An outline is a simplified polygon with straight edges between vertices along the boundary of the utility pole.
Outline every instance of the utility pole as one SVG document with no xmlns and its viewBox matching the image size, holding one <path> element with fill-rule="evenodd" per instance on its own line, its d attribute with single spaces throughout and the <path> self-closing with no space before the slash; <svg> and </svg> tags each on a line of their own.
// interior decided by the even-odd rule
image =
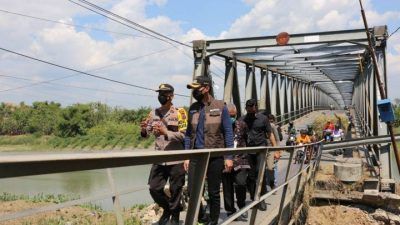
<svg viewBox="0 0 400 225">
<path fill-rule="evenodd" d="M 369 50 L 373 61 L 375 76 L 377 82 L 379 87 L 379 91 L 382 99 L 386 99 L 387 98 L 386 93 L 381 80 L 380 71 L 378 67 L 377 59 L 374 47 L 373 47 L 371 35 L 368 26 L 367 21 L 363 7 L 362 2 L 362 0 L 359 0 L 361 11 L 362 16 L 366 33 L 368 41 Z M 400 173 L 400 154 L 398 151 L 393 129 L 393 126 L 391 122 L 387 122 L 387 125 L 391 139 L 392 144 L 396 160 L 399 173 Z"/>
</svg>

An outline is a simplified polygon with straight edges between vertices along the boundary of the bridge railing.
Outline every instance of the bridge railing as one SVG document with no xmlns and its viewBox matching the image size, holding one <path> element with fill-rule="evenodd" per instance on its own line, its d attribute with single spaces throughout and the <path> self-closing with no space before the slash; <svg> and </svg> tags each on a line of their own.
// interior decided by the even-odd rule
<svg viewBox="0 0 400 225">
<path fill-rule="evenodd" d="M 290 183 L 296 181 L 295 194 L 304 186 L 306 181 L 310 181 L 314 176 L 320 160 L 321 154 L 321 143 L 315 143 L 316 158 L 304 167 L 303 162 L 295 175 L 290 177 L 290 173 L 295 154 L 299 147 L 297 146 L 281 147 L 259 147 L 216 149 L 192 150 L 166 151 L 141 151 L 119 152 L 83 153 L 34 154 L 10 155 L 3 155 L 0 159 L 0 178 L 6 178 L 33 175 L 99 169 L 150 164 L 189 159 L 198 161 L 194 173 L 194 183 L 197 183 L 190 192 L 191 194 L 186 215 L 185 224 L 197 224 L 197 220 L 207 167 L 210 158 L 231 154 L 255 153 L 260 155 L 259 173 L 257 181 L 256 194 L 255 200 L 246 205 L 245 207 L 225 220 L 222 224 L 228 224 L 241 215 L 241 213 L 251 209 L 250 224 L 254 224 L 257 214 L 257 210 L 255 206 L 275 193 L 282 191 L 279 209 L 273 218 L 282 221 L 284 211 L 288 201 L 287 192 Z M 273 154 L 273 152 L 283 150 L 289 152 L 288 164 L 285 175 L 285 182 L 272 191 L 260 197 L 261 186 L 264 175 L 266 162 L 266 157 L 268 153 Z M 0 218 L 0 222 L 24 217 L 35 214 L 105 198 L 111 197 L 115 205 L 116 213 L 118 224 L 123 224 L 118 198 L 120 194 L 125 194 L 135 191 L 134 187 L 119 193 L 114 189 L 111 173 L 109 171 L 109 175 L 111 186 L 111 191 L 102 195 L 83 198 L 55 205 L 4 215 Z M 298 193 L 291 197 L 290 202 L 297 202 Z M 290 204 L 290 211 L 294 210 L 295 204 Z"/>
</svg>

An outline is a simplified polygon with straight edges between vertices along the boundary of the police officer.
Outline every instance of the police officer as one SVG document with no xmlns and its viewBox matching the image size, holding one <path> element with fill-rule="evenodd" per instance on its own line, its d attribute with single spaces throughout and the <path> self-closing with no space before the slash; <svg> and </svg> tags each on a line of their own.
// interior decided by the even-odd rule
<svg viewBox="0 0 400 225">
<path fill-rule="evenodd" d="M 233 148 L 233 133 L 232 126 L 227 108 L 222 100 L 215 100 L 210 93 L 211 87 L 211 78 L 204 76 L 198 76 L 193 83 L 187 85 L 187 88 L 193 90 L 192 95 L 197 101 L 190 106 L 189 111 L 188 127 L 185 136 L 185 149 L 198 149 L 229 148 Z M 233 166 L 232 156 L 210 157 L 206 174 L 207 178 L 210 210 L 210 218 L 205 217 L 204 207 L 200 206 L 199 222 L 214 225 L 218 224 L 218 220 L 220 212 L 220 191 L 221 179 L 223 170 L 230 172 Z M 189 160 L 185 160 L 185 169 L 189 171 L 189 191 L 195 185 L 192 181 L 195 167 L 197 162 L 192 159 L 189 170 Z"/>
<path fill-rule="evenodd" d="M 161 84 L 156 92 L 158 92 L 158 100 L 161 106 L 151 111 L 148 116 L 141 124 L 141 137 L 147 137 L 151 134 L 155 136 L 155 149 L 160 151 L 175 150 L 183 150 L 184 133 L 187 125 L 186 111 L 182 108 L 175 108 L 172 103 L 174 95 L 174 88 L 168 84 Z M 159 206 L 163 208 L 163 213 L 158 223 L 160 225 L 166 225 L 170 220 L 170 224 L 179 225 L 179 214 L 182 209 L 181 204 L 182 188 L 185 181 L 185 174 L 183 162 L 167 162 L 169 163 L 153 164 L 149 178 L 150 193 L 153 199 Z M 164 188 L 169 178 L 171 196 L 169 198 L 164 192 Z"/>
</svg>

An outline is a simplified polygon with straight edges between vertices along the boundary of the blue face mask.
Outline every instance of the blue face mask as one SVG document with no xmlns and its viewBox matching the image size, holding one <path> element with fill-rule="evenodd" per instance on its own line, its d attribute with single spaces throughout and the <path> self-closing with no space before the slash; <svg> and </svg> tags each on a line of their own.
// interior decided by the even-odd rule
<svg viewBox="0 0 400 225">
<path fill-rule="evenodd" d="M 237 118 L 231 117 L 230 118 L 232 124 L 235 123 L 236 119 Z"/>
</svg>

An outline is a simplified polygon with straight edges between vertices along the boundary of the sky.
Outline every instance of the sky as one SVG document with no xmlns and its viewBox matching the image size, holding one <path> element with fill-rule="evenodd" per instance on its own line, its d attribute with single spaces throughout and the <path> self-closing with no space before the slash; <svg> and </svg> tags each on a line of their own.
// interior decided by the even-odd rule
<svg viewBox="0 0 400 225">
<path fill-rule="evenodd" d="M 0 0 L 0 47 L 51 62 L 60 65 L 133 85 L 154 89 L 161 83 L 169 83 L 174 86 L 177 94 L 190 95 L 185 85 L 191 81 L 194 66 L 192 48 L 181 45 L 171 45 L 96 14 L 67 0 L 18 0 L 12 1 Z M 194 1 L 162 0 L 99 0 L 94 3 L 112 12 L 181 42 L 191 45 L 191 40 L 202 39 L 217 39 L 275 35 L 284 30 L 290 34 L 299 33 L 363 28 L 358 0 L 213 0 Z M 55 67 L 0 50 L 0 102 L 18 103 L 22 101 L 29 104 L 35 101 L 55 101 L 67 105 L 90 102 L 100 102 L 115 106 L 128 108 L 151 107 L 157 106 L 158 102 L 154 91 L 148 90 L 98 79 L 60 68 Z M 400 0 L 362 0 L 370 27 L 378 25 L 387 25 L 390 34 L 400 26 Z M 391 99 L 400 97 L 400 30 L 389 38 L 387 52 L 387 70 L 389 95 Z M 212 62 L 217 97 L 221 98 L 223 89 L 224 63 L 218 60 Z M 189 98 L 184 96 L 175 96 L 174 103 L 178 106 L 189 105 Z M 244 85 L 243 67 L 239 75 L 239 85 Z"/>
</svg>

